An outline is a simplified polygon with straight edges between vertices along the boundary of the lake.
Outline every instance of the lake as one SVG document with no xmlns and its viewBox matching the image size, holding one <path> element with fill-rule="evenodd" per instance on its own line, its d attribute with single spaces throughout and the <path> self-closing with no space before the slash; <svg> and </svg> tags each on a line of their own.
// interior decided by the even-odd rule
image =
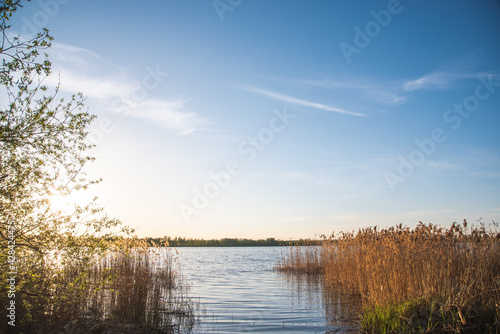
<svg viewBox="0 0 500 334">
<path fill-rule="evenodd" d="M 360 331 L 356 321 L 359 310 L 360 301 L 354 296 L 344 293 L 340 288 L 325 294 L 321 278 L 317 277 L 288 275 L 272 271 L 278 257 L 287 247 L 183 247 L 172 249 L 178 252 L 177 259 L 182 274 L 190 287 L 188 294 L 199 304 L 199 320 L 193 332 L 200 333 L 343 333 Z"/>
</svg>

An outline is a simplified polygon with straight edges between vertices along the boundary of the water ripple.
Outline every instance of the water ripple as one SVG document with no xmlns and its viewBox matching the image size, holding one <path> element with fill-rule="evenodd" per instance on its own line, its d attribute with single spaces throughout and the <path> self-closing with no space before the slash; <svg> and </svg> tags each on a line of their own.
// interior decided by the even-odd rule
<svg viewBox="0 0 500 334">
<path fill-rule="evenodd" d="M 339 290 L 325 294 L 320 277 L 311 277 L 307 279 L 276 273 L 272 269 L 278 256 L 283 248 L 277 247 L 262 247 L 177 248 L 181 272 L 190 283 L 190 296 L 199 301 L 203 311 L 193 333 L 219 333 L 223 334 L 248 333 L 346 333 L 360 330 L 355 319 L 359 302 L 351 296 L 345 295 Z"/>
</svg>

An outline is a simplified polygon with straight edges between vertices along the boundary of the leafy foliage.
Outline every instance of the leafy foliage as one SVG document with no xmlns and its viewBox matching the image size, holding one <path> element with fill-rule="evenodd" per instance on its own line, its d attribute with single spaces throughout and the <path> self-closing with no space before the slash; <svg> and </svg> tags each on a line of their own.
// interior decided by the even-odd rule
<svg viewBox="0 0 500 334">
<path fill-rule="evenodd" d="M 75 205 L 70 213 L 64 213 L 54 208 L 50 200 L 56 195 L 67 195 L 83 190 L 101 180 L 89 180 L 84 171 L 85 165 L 95 159 L 88 154 L 93 145 L 86 141 L 90 124 L 96 118 L 85 109 L 83 94 L 79 93 L 68 98 L 59 98 L 59 87 L 50 88 L 42 84 L 51 71 L 51 64 L 47 55 L 41 53 L 50 47 L 53 40 L 46 28 L 33 38 L 12 34 L 9 20 L 21 5 L 21 1 L 3 1 L 0 8 L 1 30 L 2 39 L 0 47 L 0 202 L 0 266 L 3 277 L 0 286 L 2 307 L 10 302 L 3 292 L 8 290 L 7 277 L 15 276 L 16 326 L 34 331 L 68 319 L 61 319 L 61 309 L 70 317 L 77 313 L 81 284 L 86 272 L 76 269 L 88 267 L 95 258 L 106 250 L 108 237 L 131 233 L 130 229 L 121 225 L 120 221 L 108 217 L 95 199 L 86 205 Z"/>
</svg>

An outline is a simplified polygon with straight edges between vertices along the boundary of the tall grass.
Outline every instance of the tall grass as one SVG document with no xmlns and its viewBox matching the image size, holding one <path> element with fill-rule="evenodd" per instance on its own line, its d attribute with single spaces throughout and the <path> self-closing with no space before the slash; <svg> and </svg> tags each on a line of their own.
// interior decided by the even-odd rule
<svg viewBox="0 0 500 334">
<path fill-rule="evenodd" d="M 321 257 L 321 250 L 320 246 L 290 246 L 287 252 L 281 253 L 281 257 L 279 257 L 275 266 L 275 270 L 283 272 L 289 272 L 311 274 L 320 274 L 323 270 L 323 265 Z"/>
<path fill-rule="evenodd" d="M 323 273 L 328 284 L 340 286 L 360 295 L 364 306 L 363 317 L 363 326 L 367 331 L 376 332 L 397 333 L 403 331 L 426 332 L 453 332 L 500 333 L 500 235 L 482 225 L 478 227 L 468 227 L 465 220 L 462 225 L 454 224 L 448 228 L 420 223 L 414 230 L 401 225 L 380 230 L 375 227 L 362 229 L 355 233 L 343 233 L 326 240 L 322 248 L 316 251 L 320 259 L 319 270 Z M 296 255 L 289 256 L 285 266 L 280 265 L 279 269 L 296 268 L 308 268 L 303 262 L 304 257 Z M 294 264 L 293 258 L 301 259 Z M 319 266 L 314 261 L 310 266 Z"/>
<path fill-rule="evenodd" d="M 25 283 L 16 295 L 16 329 L 5 326 L 6 321 L 1 323 L 5 332 L 11 331 L 29 333 L 143 333 L 190 333 L 195 323 L 194 305 L 186 294 L 186 285 L 174 269 L 174 259 L 168 248 L 149 248 L 135 240 L 122 240 L 120 243 L 116 242 L 105 257 L 96 257 L 95 261 L 84 265 L 77 259 L 38 269 L 36 275 L 43 276 L 44 280 L 31 277 L 31 282 L 42 281 L 43 285 L 32 286 L 29 290 L 37 293 L 25 293 L 28 289 Z M 20 264 L 20 275 L 29 264 Z"/>
<path fill-rule="evenodd" d="M 135 248 L 127 252 L 120 251 L 111 253 L 94 266 L 89 273 L 88 280 L 95 288 L 86 300 L 82 310 L 88 319 L 99 320 L 109 320 L 118 324 L 128 324 L 143 325 L 162 330 L 164 332 L 189 332 L 194 325 L 194 319 L 193 306 L 186 294 L 186 288 L 174 270 L 171 255 L 168 248 Z"/>
</svg>

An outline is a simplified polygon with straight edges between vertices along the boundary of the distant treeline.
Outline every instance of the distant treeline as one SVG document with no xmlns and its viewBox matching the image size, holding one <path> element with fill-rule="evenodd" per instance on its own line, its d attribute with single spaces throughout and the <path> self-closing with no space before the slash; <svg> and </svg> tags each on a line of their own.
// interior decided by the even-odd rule
<svg viewBox="0 0 500 334">
<path fill-rule="evenodd" d="M 320 240 L 303 239 L 295 240 L 278 240 L 274 238 L 261 239 L 257 240 L 237 238 L 209 239 L 210 240 L 201 239 L 183 238 L 179 237 L 171 238 L 171 237 L 155 238 L 147 237 L 143 239 L 151 246 L 161 246 L 182 247 L 233 247 L 268 246 L 299 246 L 320 245 L 324 241 Z"/>
</svg>

